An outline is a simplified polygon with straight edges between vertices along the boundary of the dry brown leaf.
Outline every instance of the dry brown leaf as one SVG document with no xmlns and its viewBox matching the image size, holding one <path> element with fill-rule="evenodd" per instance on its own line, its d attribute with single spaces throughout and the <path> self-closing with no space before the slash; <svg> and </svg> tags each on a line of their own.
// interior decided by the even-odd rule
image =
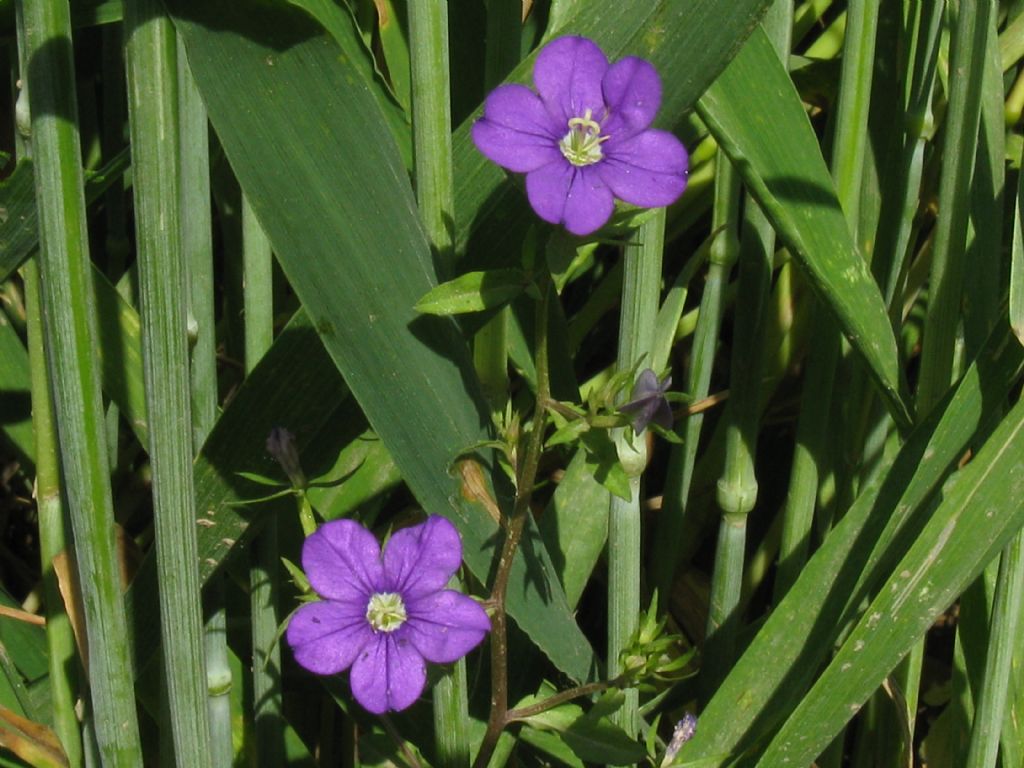
<svg viewBox="0 0 1024 768">
<path fill-rule="evenodd" d="M 0 706 L 0 745 L 31 765 L 40 768 L 64 768 L 69 764 L 60 742 L 52 730 L 45 726 L 22 717 L 6 707 Z"/>
<path fill-rule="evenodd" d="M 500 509 L 490 493 L 479 463 L 471 459 L 463 459 L 456 464 L 462 480 L 461 489 L 463 498 L 471 502 L 477 502 L 483 505 L 496 524 L 501 525 L 501 514 Z"/>
</svg>

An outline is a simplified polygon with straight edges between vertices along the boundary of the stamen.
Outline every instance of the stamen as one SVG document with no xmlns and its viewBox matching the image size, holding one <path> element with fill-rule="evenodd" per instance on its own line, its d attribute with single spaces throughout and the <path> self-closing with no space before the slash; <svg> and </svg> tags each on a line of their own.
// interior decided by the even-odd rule
<svg viewBox="0 0 1024 768">
<path fill-rule="evenodd" d="M 592 110 L 588 108 L 582 117 L 577 116 L 569 119 L 568 124 L 569 131 L 559 143 L 560 150 L 565 158 L 572 164 L 578 166 L 585 166 L 599 162 L 603 157 L 600 145 L 610 137 L 600 135 L 601 128 L 600 123 L 592 119 Z"/>
<path fill-rule="evenodd" d="M 400 595 L 396 593 L 376 593 L 371 596 L 367 606 L 366 617 L 372 628 L 379 632 L 392 632 L 398 629 L 407 619 L 406 609 Z"/>
</svg>

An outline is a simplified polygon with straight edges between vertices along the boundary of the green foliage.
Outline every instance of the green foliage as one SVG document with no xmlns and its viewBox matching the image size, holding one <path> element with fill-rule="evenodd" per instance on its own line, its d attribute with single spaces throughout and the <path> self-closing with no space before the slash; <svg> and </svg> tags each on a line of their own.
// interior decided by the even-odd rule
<svg viewBox="0 0 1024 768">
<path fill-rule="evenodd" d="M 1017 765 L 1023 752 L 1024 663 L 1019 636 L 1020 531 L 1024 529 L 1024 252 L 1020 116 L 1024 107 L 1024 5 L 1006 0 L 965 3 L 853 0 L 530 0 L 447 0 L 448 31 L 415 25 L 428 0 L 166 0 L 164 5 L 24 0 L 25 24 L 0 0 L 0 32 L 28 58 L 6 74 L 29 90 L 0 89 L 12 125 L 0 134 L 0 538 L 0 765 L 83 763 L 79 742 L 110 766 L 255 760 L 268 737 L 282 749 L 281 765 L 343 764 L 497 768 L 507 764 L 729 766 L 828 765 Z M 542 44 L 564 33 L 593 38 L 612 60 L 640 55 L 658 68 L 664 89 L 655 127 L 675 133 L 690 150 L 690 188 L 663 213 L 620 205 L 605 229 L 581 239 L 536 218 L 519 175 L 505 173 L 478 152 L 470 134 L 490 86 L 527 83 Z M 359 710 L 345 674 L 318 678 L 296 666 L 283 636 L 295 607 L 318 598 L 302 568 L 303 538 L 322 522 L 354 517 L 382 538 L 430 513 L 444 515 L 460 530 L 465 567 L 454 580 L 489 610 L 495 631 L 456 668 L 431 665 L 424 693 L 410 709 L 381 720 Z M 673 378 L 674 427 L 634 433 L 622 406 L 643 368 Z M 250 606 L 249 548 L 270 521 L 280 550 L 260 562 L 284 587 L 265 612 Z M 274 251 L 257 298 L 241 251 L 242 198 Z M 159 27 L 162 56 L 135 56 L 130 132 L 121 64 L 126 31 Z M 202 732 L 208 694 L 227 692 L 219 746 L 170 744 L 171 726 Z M 79 656 L 57 670 L 47 655 L 64 621 L 38 627 L 21 619 L 66 614 L 79 634 Z M 211 222 L 189 214 L 207 199 L 175 181 L 187 155 L 215 177 Z M 249 624 L 262 620 L 263 635 L 283 639 L 280 675 L 253 653 Z M 200 601 L 223 653 L 223 669 L 202 671 Z M 267 451 L 273 429 L 293 433 L 299 463 L 286 472 Z M 179 212 L 213 250 L 178 259 Z M 181 97 L 175 58 L 192 73 L 201 103 Z M 699 715 L 693 740 L 669 745 L 685 712 Z M 44 318 L 32 320 L 32 267 L 39 261 Z M 207 132 L 211 147 L 179 145 L 178 125 Z M 39 559 L 39 539 L 73 542 L 74 552 Z M 168 716 L 158 702 L 186 683 L 192 694 Z M 56 402 L 56 434 L 47 427 L 39 381 Z M 66 685 L 89 682 L 84 721 Z M 244 349 L 253 331 L 274 335 L 268 350 Z M 754 291 L 738 287 L 752 263 L 763 271 Z M 52 740 L 71 724 L 67 750 Z M 430 65 L 447 49 L 452 66 Z"/>
</svg>

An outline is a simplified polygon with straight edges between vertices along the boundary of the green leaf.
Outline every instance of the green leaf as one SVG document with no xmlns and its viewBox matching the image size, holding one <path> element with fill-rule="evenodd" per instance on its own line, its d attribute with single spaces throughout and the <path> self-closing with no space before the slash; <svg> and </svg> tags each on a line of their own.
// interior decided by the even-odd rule
<svg viewBox="0 0 1024 768">
<path fill-rule="evenodd" d="M 453 315 L 499 308 L 508 304 L 525 290 L 530 284 L 530 277 L 521 270 L 511 269 L 496 269 L 487 271 L 469 272 L 433 288 L 416 303 L 415 310 L 421 313 L 435 315 Z"/>
<path fill-rule="evenodd" d="M 570 462 L 563 477 L 539 523 L 540 531 L 560 578 L 570 606 L 576 607 L 604 547 L 607 536 L 608 516 L 604 512 L 609 506 L 609 491 L 596 481 L 587 467 L 585 453 L 579 449 Z"/>
<path fill-rule="evenodd" d="M 357 69 L 379 106 L 407 168 L 412 168 L 412 137 L 410 121 L 406 110 L 408 104 L 400 103 L 380 72 L 376 68 L 372 53 L 366 46 L 358 31 L 356 22 L 347 3 L 339 3 L 332 0 L 287 0 L 292 4 L 304 10 L 319 22 L 341 47 L 346 66 L 351 66 Z M 408 70 L 408 60 L 406 56 L 406 70 Z"/>
<path fill-rule="evenodd" d="M 421 505 L 431 512 L 451 516 L 463 534 L 465 561 L 478 578 L 486 580 L 497 555 L 497 525 L 485 508 L 468 495 L 449 471 L 458 452 L 489 437 L 490 421 L 465 341 L 449 319 L 418 316 L 412 307 L 437 281 L 409 182 L 375 101 L 358 70 L 339 59 L 337 45 L 317 29 L 305 15 L 289 7 L 218 0 L 174 0 L 169 3 L 212 122 L 234 171 L 267 233 L 281 265 L 332 358 Z M 593 652 L 573 617 L 534 527 L 526 534 L 522 555 L 511 569 L 509 613 L 558 667 L 577 680 L 587 677 L 593 667 Z"/>
<path fill-rule="evenodd" d="M 326 521 L 351 515 L 358 507 L 397 485 L 401 480 L 401 475 L 383 442 L 368 429 L 350 442 L 337 456 L 336 462 L 325 473 L 324 478 L 344 477 L 341 483 L 332 483 L 327 487 L 310 487 L 307 491 L 307 496 L 311 504 Z"/>
<path fill-rule="evenodd" d="M 20 265 L 38 245 L 38 219 L 36 205 L 33 169 L 31 159 L 21 159 L 9 178 L 0 182 L 0 280 L 6 280 Z M 129 154 L 127 148 L 114 157 L 97 172 L 86 174 L 85 191 L 87 204 L 92 204 L 115 182 L 120 180 L 129 164 Z"/>
<path fill-rule="evenodd" d="M 909 407 L 901 394 L 897 348 L 882 296 L 850 233 L 816 137 L 799 95 L 763 30 L 757 29 L 733 61 L 700 99 L 700 114 L 779 234 L 790 247 L 822 300 L 830 307 L 846 337 L 866 362 L 896 422 L 908 427 L 911 419 Z"/>
<path fill-rule="evenodd" d="M 992 409 L 1003 401 L 1024 360 L 1024 350 L 1009 341 L 1009 327 L 1002 327 L 941 408 L 936 408 L 912 434 L 890 467 L 860 495 L 808 564 L 704 709 L 696 736 L 680 754 L 688 760 L 745 752 L 774 732 L 801 700 L 821 664 L 826 661 L 840 633 L 898 563 L 929 518 L 929 502 L 962 455 L 971 438 Z M 807 638 L 794 644 L 793 637 Z"/>
<path fill-rule="evenodd" d="M 1019 401 L 974 457 L 943 489 L 943 499 L 903 560 L 899 563 L 818 681 L 770 744 L 758 765 L 775 767 L 784 757 L 798 764 L 813 760 L 935 621 L 1024 524 L 1024 460 L 1024 400 Z"/>
</svg>

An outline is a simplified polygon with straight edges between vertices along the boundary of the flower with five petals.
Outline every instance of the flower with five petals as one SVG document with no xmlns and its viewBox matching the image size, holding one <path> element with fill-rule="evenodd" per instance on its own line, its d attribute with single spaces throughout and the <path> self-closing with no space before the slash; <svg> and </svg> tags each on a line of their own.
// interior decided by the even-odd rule
<svg viewBox="0 0 1024 768">
<path fill-rule="evenodd" d="M 367 710 L 376 714 L 408 708 L 421 695 L 426 681 L 425 661 L 447 664 L 461 658 L 480 643 L 490 628 L 490 620 L 481 606 L 471 598 L 445 587 L 461 563 L 461 541 L 455 527 L 443 517 L 430 516 L 424 523 L 394 532 L 383 552 L 373 534 L 352 519 L 327 522 L 305 540 L 302 553 L 302 565 L 312 587 L 324 599 L 302 605 L 291 618 L 286 635 L 298 664 L 319 675 L 333 675 L 351 667 L 350 684 L 354 697 Z"/>
<path fill-rule="evenodd" d="M 661 101 L 661 81 L 652 64 L 638 57 L 626 57 L 612 64 L 592 40 L 570 35 L 550 42 L 536 58 L 533 75 L 537 93 L 520 84 L 498 86 L 486 99 L 483 116 L 473 125 L 472 134 L 476 146 L 488 159 L 513 172 L 526 173 L 526 192 L 532 208 L 545 221 L 562 225 L 576 236 L 590 234 L 605 224 L 614 210 L 614 197 L 641 207 L 662 207 L 674 202 L 686 188 L 689 157 L 681 142 L 673 134 L 650 127 Z"/>
</svg>

